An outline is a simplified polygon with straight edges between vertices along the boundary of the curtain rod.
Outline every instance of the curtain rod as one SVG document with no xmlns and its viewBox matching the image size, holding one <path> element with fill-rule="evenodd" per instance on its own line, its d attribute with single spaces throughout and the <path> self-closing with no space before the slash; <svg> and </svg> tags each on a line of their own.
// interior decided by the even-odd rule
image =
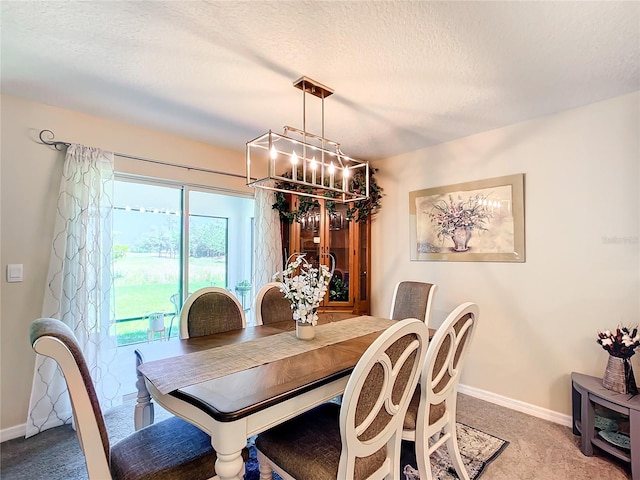
<svg viewBox="0 0 640 480">
<path fill-rule="evenodd" d="M 115 156 L 157 164 L 181 168 L 208 173 L 228 176 L 245 179 L 246 181 L 246 176 L 244 175 L 215 170 L 189 166 L 178 164 L 152 159 L 114 152 Z M 54 140 L 55 135 L 51 130 L 45 129 L 39 132 L 40 142 L 46 145 L 53 146 L 56 150 L 61 151 L 65 148 L 69 147 L 72 143 L 68 142 Z M 257 180 L 257 178 L 251 178 L 251 180 Z M 46 135 L 48 139 L 43 138 Z"/>
</svg>

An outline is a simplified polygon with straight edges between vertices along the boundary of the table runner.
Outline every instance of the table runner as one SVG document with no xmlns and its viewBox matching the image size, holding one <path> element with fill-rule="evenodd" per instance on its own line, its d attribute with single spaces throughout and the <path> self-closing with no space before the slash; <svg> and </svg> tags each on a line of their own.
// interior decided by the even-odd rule
<svg viewBox="0 0 640 480">
<path fill-rule="evenodd" d="M 367 316 L 361 316 L 328 324 L 316 326 L 316 334 L 313 340 L 301 340 L 296 337 L 294 332 L 285 332 L 245 342 L 232 344 L 170 358 L 143 363 L 137 369 L 164 395 L 174 390 L 210 380 L 333 344 L 386 329 L 396 322 L 391 320 Z"/>
</svg>

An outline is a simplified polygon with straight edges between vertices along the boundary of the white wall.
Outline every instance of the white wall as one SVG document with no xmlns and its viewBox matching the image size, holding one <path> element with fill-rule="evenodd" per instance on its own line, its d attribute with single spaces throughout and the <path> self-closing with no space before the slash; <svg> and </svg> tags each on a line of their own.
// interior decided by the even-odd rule
<svg viewBox="0 0 640 480">
<path fill-rule="evenodd" d="M 9 429 L 23 424 L 26 420 L 35 356 L 30 346 L 28 332 L 30 323 L 41 315 L 43 295 L 54 225 L 54 215 L 64 155 L 38 142 L 37 135 L 41 129 L 54 130 L 57 139 L 99 147 L 111 151 L 180 164 L 235 173 L 245 175 L 245 164 L 242 144 L 236 152 L 166 134 L 45 105 L 2 94 L 0 101 L 2 127 L 1 136 L 1 259 L 0 264 L 2 273 L 0 319 L 0 430 Z M 246 187 L 244 179 L 192 171 L 116 157 L 116 168 L 118 172 L 170 179 L 251 193 Z M 20 283 L 6 283 L 5 269 L 7 263 L 22 263 L 24 267 L 24 281 Z"/>
<path fill-rule="evenodd" d="M 468 300 L 480 304 L 480 323 L 461 381 L 467 386 L 563 414 L 570 414 L 570 375 L 572 371 L 602 376 L 608 355 L 596 342 L 597 330 L 640 322 L 640 167 L 640 93 L 636 93 L 484 133 L 378 162 L 378 182 L 384 189 L 382 207 L 372 226 L 372 308 L 374 315 L 387 315 L 395 282 L 404 279 L 422 280 L 438 284 L 433 317 L 437 325 L 458 304 Z M 526 263 L 413 262 L 409 260 L 409 191 L 525 172 Z M 634 357 L 635 372 L 640 372 L 640 361 Z"/>
</svg>

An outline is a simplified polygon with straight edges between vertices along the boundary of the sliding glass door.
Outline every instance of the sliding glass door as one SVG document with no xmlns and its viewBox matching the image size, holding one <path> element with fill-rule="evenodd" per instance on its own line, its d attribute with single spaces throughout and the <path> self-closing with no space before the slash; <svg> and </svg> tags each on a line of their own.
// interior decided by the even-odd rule
<svg viewBox="0 0 640 480">
<path fill-rule="evenodd" d="M 252 268 L 252 222 L 254 203 L 253 198 L 245 198 L 198 190 L 190 190 L 187 198 L 188 212 L 188 272 L 187 276 L 189 292 L 208 286 L 222 287 L 232 291 L 238 298 L 245 309 L 250 309 L 249 291 L 251 287 L 250 283 Z"/>
<path fill-rule="evenodd" d="M 249 299 L 252 259 L 253 199 L 218 193 L 213 190 L 195 189 L 185 185 L 174 185 L 119 178 L 115 181 L 113 239 L 114 300 L 118 345 L 124 345 L 177 337 L 179 330 L 179 310 L 189 294 L 200 288 L 214 286 L 231 290 L 247 310 L 251 308 Z"/>
<path fill-rule="evenodd" d="M 182 188 L 138 182 L 116 181 L 114 187 L 113 248 L 114 301 L 118 344 L 123 345 L 150 340 L 168 332 L 158 328 L 149 329 L 149 315 L 160 314 L 169 321 L 175 310 L 170 297 L 179 290 L 181 274 L 181 242 Z"/>
</svg>

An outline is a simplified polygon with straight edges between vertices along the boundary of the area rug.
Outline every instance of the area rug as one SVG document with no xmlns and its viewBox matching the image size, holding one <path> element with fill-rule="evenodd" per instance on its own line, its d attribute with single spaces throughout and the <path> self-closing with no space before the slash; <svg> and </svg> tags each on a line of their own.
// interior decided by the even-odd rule
<svg viewBox="0 0 640 480">
<path fill-rule="evenodd" d="M 457 428 L 458 444 L 463 462 L 471 480 L 479 478 L 488 464 L 495 460 L 507 446 L 508 442 L 467 425 L 457 422 Z M 430 460 L 434 480 L 453 480 L 458 478 L 445 446 L 442 446 L 432 454 Z M 417 464 L 413 442 L 403 442 L 401 457 L 402 478 L 406 480 L 418 480 Z"/>
<path fill-rule="evenodd" d="M 458 422 L 457 426 L 458 444 L 464 464 L 471 480 L 479 479 L 487 465 L 497 458 L 507 446 L 508 442 L 469 426 Z M 446 451 L 446 447 L 440 447 L 431 457 L 433 480 L 457 480 L 458 477 Z M 417 464 L 413 442 L 403 442 L 401 454 L 401 478 L 405 480 L 420 480 L 417 468 Z M 245 480 L 259 480 L 259 475 L 255 447 L 250 444 L 250 457 L 246 465 Z M 281 480 L 279 476 L 274 473 L 273 480 Z"/>
<path fill-rule="evenodd" d="M 69 424 L 51 429 L 28 439 L 20 438 L 3 442 L 0 451 L 0 478 L 15 480 L 88 480 L 84 458 L 75 433 Z M 472 480 L 479 477 L 488 463 L 495 459 L 506 446 L 507 442 L 482 432 L 474 428 L 458 423 L 459 447 Z M 133 432 L 133 404 L 128 404 L 110 410 L 104 415 L 112 444 Z M 432 468 L 435 480 L 458 479 L 449 461 L 445 450 L 432 455 Z M 255 448 L 250 440 L 250 457 L 246 465 L 245 480 L 259 480 L 259 474 Z M 401 464 L 403 470 L 408 464 L 413 470 L 417 468 L 412 443 L 406 441 L 403 445 Z M 156 413 L 156 422 L 166 418 L 171 414 L 158 407 Z M 406 476 L 402 473 L 401 478 L 407 480 L 415 480 L 418 476 Z M 274 480 L 279 480 L 278 476 L 274 474 Z"/>
</svg>

